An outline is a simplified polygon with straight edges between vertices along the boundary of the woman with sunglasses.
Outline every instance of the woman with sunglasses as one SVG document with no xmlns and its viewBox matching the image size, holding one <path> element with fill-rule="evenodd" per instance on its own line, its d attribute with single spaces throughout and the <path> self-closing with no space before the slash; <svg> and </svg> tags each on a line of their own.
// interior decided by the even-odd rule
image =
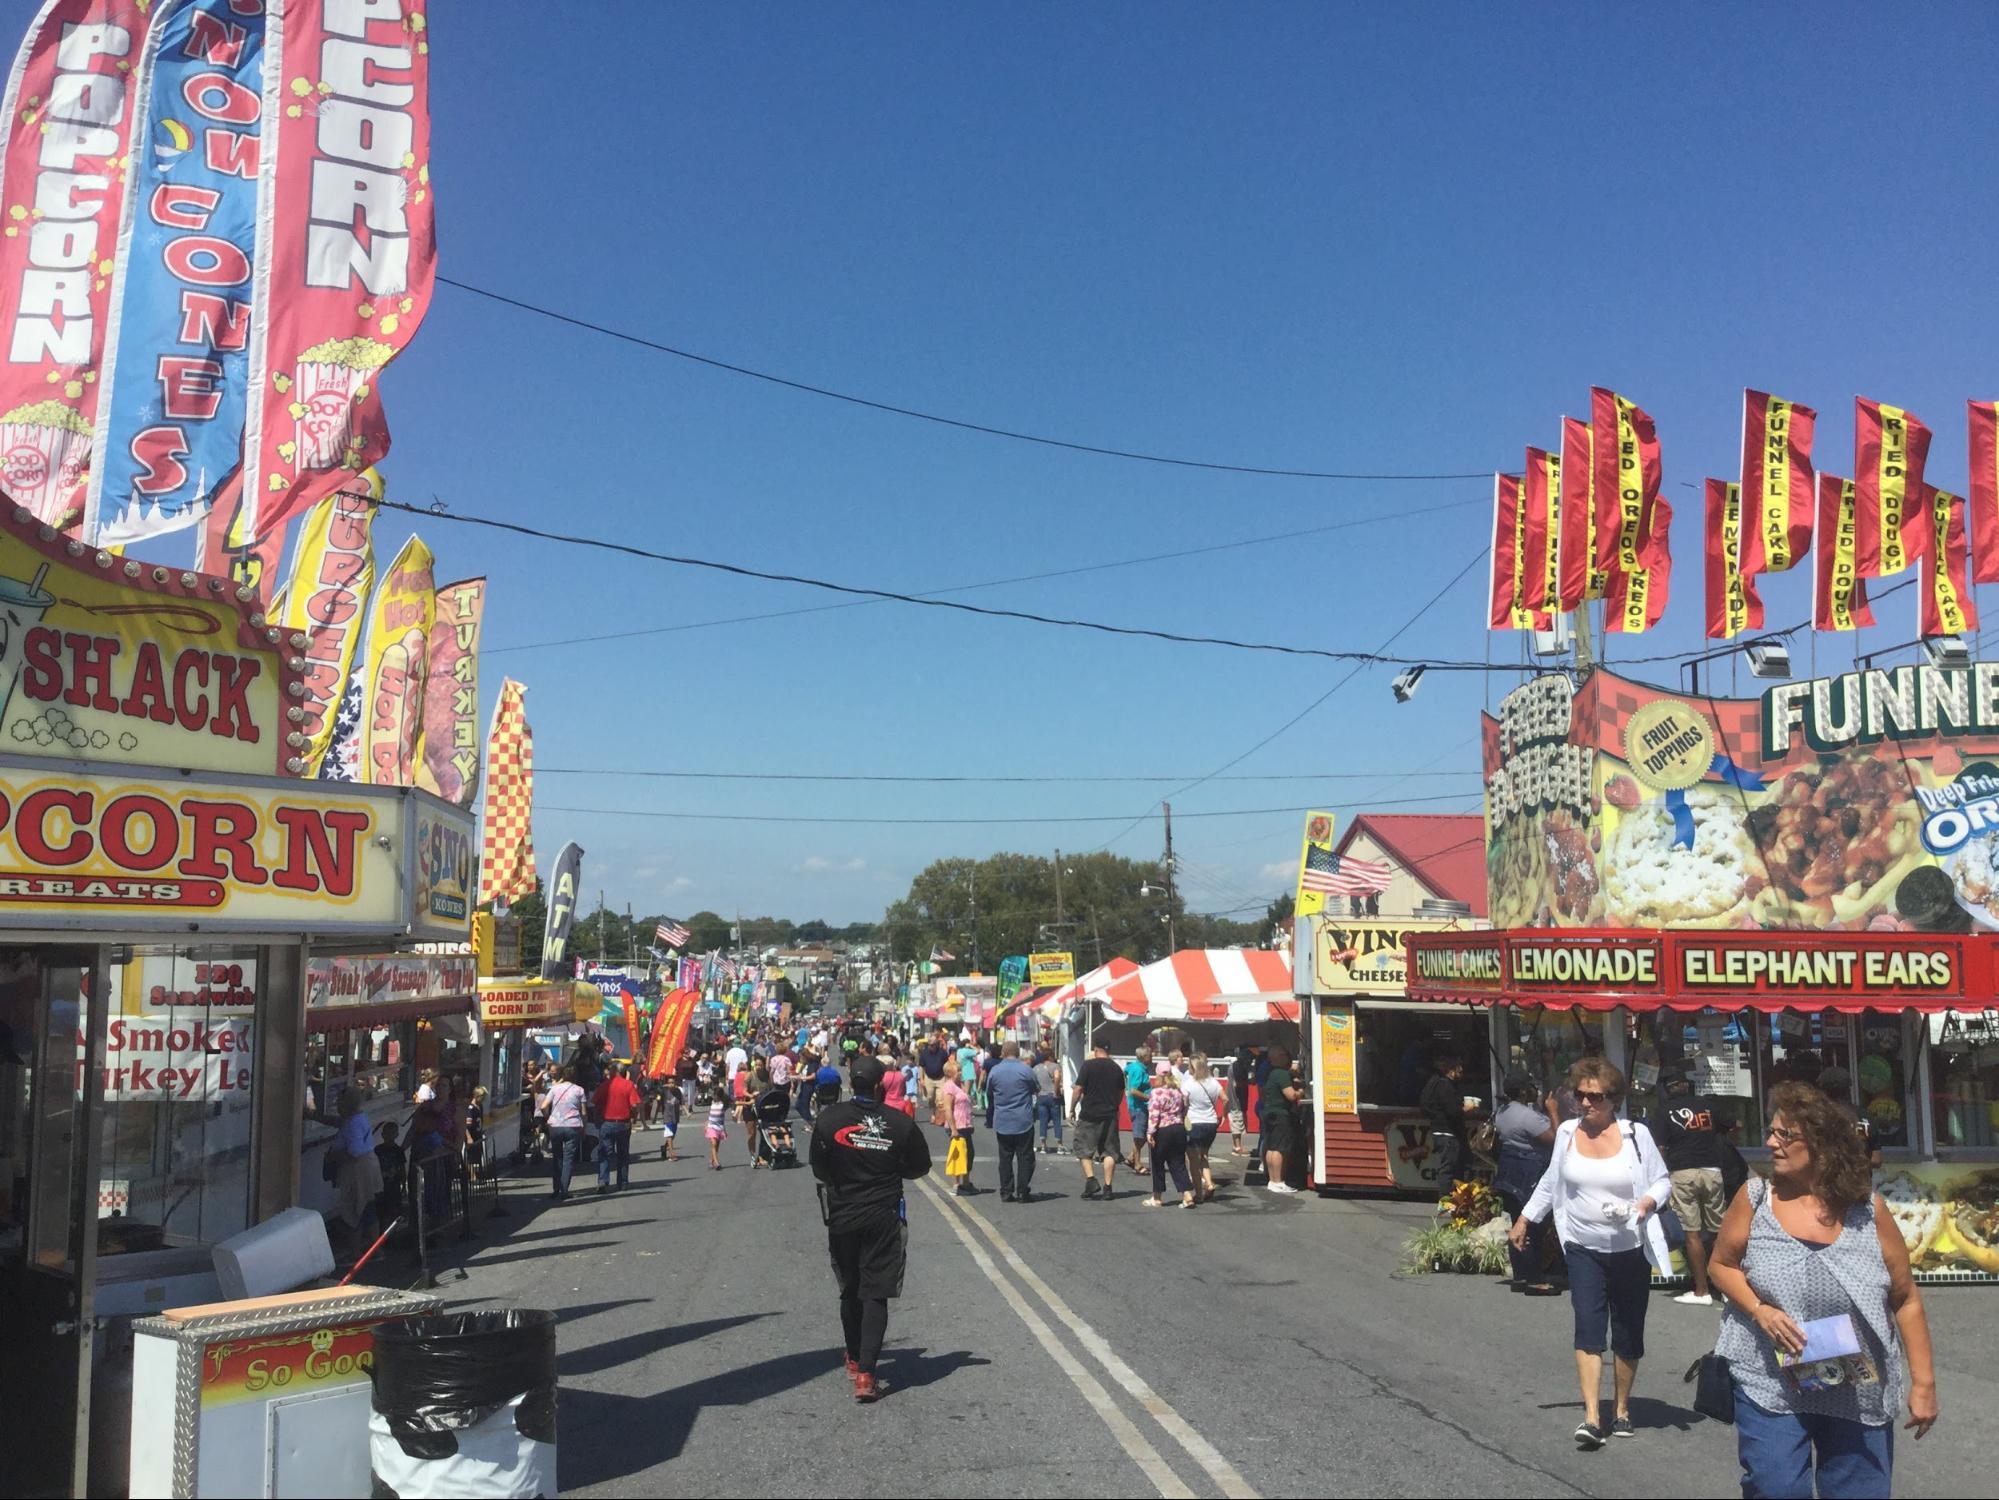
<svg viewBox="0 0 1999 1500">
<path fill-rule="evenodd" d="M 1735 1385 L 1735 1414 L 1745 1496 L 1888 1496 L 1891 1490 L 1894 1424 L 1905 1391 L 1911 1429 L 1919 1440 L 1937 1419 L 1938 1403 L 1926 1315 L 1909 1270 L 1907 1243 L 1874 1188 L 1866 1150 L 1849 1111 L 1813 1084 L 1783 1082 L 1771 1093 L 1771 1180 L 1751 1177 L 1725 1214 L 1710 1265 L 1710 1281 L 1729 1303 L 1715 1353 L 1727 1360 Z M 1823 1346 L 1801 1362 L 1810 1326 Z"/>
<path fill-rule="evenodd" d="M 1666 1242 L 1656 1211 L 1670 1196 L 1670 1175 L 1646 1126 L 1617 1118 L 1626 1091 L 1623 1074 L 1601 1057 L 1585 1057 L 1572 1066 L 1568 1080 L 1580 1107 L 1580 1117 L 1558 1126 L 1549 1166 L 1509 1233 L 1514 1250 L 1526 1249 L 1531 1225 L 1552 1216 L 1567 1259 L 1574 1324 L 1574 1349 L 1585 1417 L 1573 1436 L 1584 1451 L 1599 1449 L 1608 1436 L 1634 1438 L 1629 1401 L 1643 1349 L 1652 1269 L 1670 1275 Z M 1613 1419 L 1607 1429 L 1600 1417 L 1600 1386 L 1607 1327 L 1615 1366 Z"/>
</svg>

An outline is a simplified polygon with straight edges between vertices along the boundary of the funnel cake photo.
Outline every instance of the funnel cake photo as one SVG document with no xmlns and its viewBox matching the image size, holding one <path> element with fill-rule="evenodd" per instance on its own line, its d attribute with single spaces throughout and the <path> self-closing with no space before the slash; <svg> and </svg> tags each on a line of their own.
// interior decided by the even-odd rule
<svg viewBox="0 0 1999 1500">
<path fill-rule="evenodd" d="M 1663 797 L 1647 801 L 1623 815 L 1605 846 L 1605 913 L 1612 927 L 1734 926 L 1750 913 L 1753 875 L 1760 869 L 1746 829 L 1742 794 L 1733 788 L 1699 785 L 1683 793 L 1695 832 L 1690 847 L 1678 843 L 1678 826 L 1672 809 Z"/>
</svg>

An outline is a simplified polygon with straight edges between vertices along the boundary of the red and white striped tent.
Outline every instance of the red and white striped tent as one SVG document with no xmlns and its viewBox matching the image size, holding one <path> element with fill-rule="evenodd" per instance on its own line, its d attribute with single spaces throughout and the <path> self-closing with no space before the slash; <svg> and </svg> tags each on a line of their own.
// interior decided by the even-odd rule
<svg viewBox="0 0 1999 1500">
<path fill-rule="evenodd" d="M 1207 1021 L 1243 1025 L 1298 1020 L 1298 1003 L 1293 994 L 1291 953 L 1283 950 L 1212 949 L 1180 951 L 1087 991 L 1080 999 L 1100 1006 L 1105 1020 L 1140 1019 L 1156 1022 Z"/>
<path fill-rule="evenodd" d="M 1118 956 L 1046 995 L 1038 1004 L 1043 1016 L 1050 1019 L 1060 1016 L 1067 1007 L 1086 1000 L 1111 984 L 1139 972 L 1140 966 L 1130 959 Z"/>
</svg>

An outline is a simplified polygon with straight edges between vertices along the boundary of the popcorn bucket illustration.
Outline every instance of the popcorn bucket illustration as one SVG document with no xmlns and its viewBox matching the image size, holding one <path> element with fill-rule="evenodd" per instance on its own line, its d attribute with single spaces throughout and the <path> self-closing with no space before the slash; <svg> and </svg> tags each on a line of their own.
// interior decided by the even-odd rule
<svg viewBox="0 0 1999 1500">
<path fill-rule="evenodd" d="M 93 439 L 90 425 L 77 411 L 53 399 L 16 408 L 0 416 L 0 485 L 15 502 L 30 509 L 41 522 L 54 524 L 68 507 L 67 501 L 82 483 Z"/>
<path fill-rule="evenodd" d="M 324 342 L 303 352 L 296 361 L 293 380 L 295 440 L 294 471 L 301 473 L 338 467 L 345 459 L 352 435 L 354 406 L 365 392 L 366 382 L 392 358 L 395 351 L 387 344 L 357 336 Z"/>
<path fill-rule="evenodd" d="M 25 634 L 40 622 L 56 601 L 53 595 L 41 587 L 50 567 L 45 561 L 29 581 L 0 577 L 0 723 L 4 723 L 23 664 Z"/>
</svg>

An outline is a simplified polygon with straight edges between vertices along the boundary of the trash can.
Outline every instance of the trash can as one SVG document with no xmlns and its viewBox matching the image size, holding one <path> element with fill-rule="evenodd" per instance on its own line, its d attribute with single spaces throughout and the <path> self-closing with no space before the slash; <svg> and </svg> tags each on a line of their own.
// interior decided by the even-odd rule
<svg viewBox="0 0 1999 1500">
<path fill-rule="evenodd" d="M 556 1318 L 550 1311 L 524 1309 L 421 1317 L 379 1327 L 375 1336 L 370 1434 L 373 1493 L 376 1497 L 544 1497 L 556 1494 Z"/>
</svg>

